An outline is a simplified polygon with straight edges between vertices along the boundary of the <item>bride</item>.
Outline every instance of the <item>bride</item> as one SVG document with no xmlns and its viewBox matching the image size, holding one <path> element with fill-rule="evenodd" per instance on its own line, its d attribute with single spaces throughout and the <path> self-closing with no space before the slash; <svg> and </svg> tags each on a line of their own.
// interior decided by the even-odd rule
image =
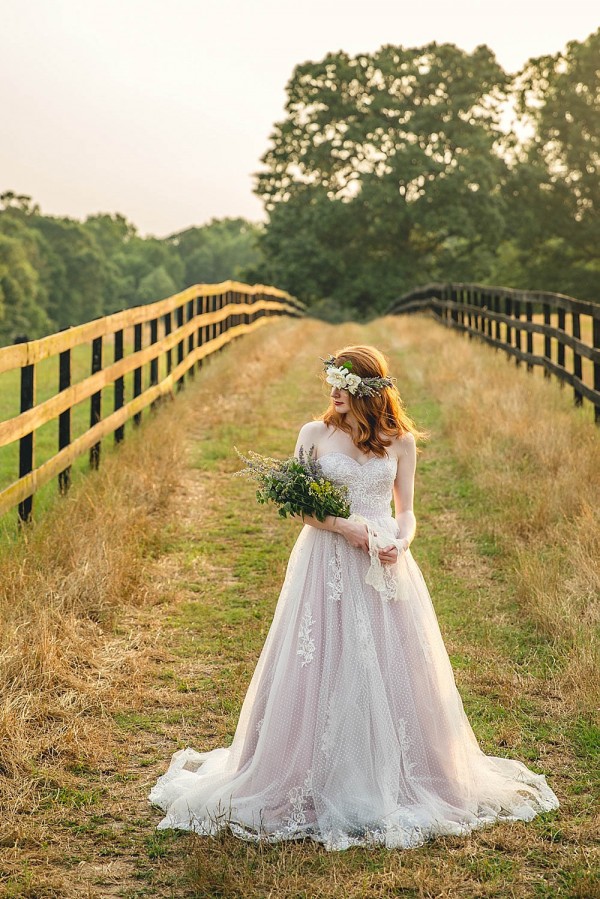
<svg viewBox="0 0 600 899">
<path fill-rule="evenodd" d="M 422 436 L 405 411 L 382 354 L 374 346 L 347 346 L 325 362 L 331 402 L 323 416 L 302 426 L 294 452 L 314 446 L 326 478 L 349 489 L 352 519 L 328 517 L 322 522 L 308 516 L 291 553 L 272 622 L 243 703 L 232 745 L 203 752 L 188 748 L 177 751 L 148 796 L 165 814 L 157 828 L 178 828 L 208 835 L 226 828 L 244 840 L 274 842 L 308 837 L 332 851 L 355 846 L 415 847 L 438 835 L 462 834 L 497 821 L 530 820 L 539 812 L 557 808 L 560 803 L 543 775 L 532 772 L 520 761 L 483 754 L 464 711 L 426 584 L 410 550 L 415 534 L 413 495 L 417 439 Z"/>
</svg>

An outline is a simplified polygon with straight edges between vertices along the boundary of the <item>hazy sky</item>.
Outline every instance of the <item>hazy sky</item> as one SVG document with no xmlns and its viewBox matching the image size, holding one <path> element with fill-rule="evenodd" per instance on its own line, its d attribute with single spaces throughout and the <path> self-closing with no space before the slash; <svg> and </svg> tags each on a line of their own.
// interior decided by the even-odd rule
<svg viewBox="0 0 600 899">
<path fill-rule="evenodd" d="M 561 50 L 569 40 L 586 38 L 599 25 L 598 0 L 507 0 L 493 4 L 486 0 L 381 0 L 375 2 L 349 0 L 63 0 L 0 0 L 0 98 L 2 137 L 0 141 L 0 192 L 9 189 L 33 196 L 45 213 L 82 218 L 93 212 L 122 212 L 143 234 L 162 236 L 217 217 L 241 215 L 256 220 L 264 218 L 262 205 L 252 192 L 252 173 L 257 171 L 274 123 L 283 117 L 285 86 L 296 64 L 322 58 L 328 51 L 371 52 L 388 43 L 411 47 L 434 41 L 454 43 L 468 51 L 485 42 L 507 71 L 517 71 L 528 57 Z"/>
</svg>

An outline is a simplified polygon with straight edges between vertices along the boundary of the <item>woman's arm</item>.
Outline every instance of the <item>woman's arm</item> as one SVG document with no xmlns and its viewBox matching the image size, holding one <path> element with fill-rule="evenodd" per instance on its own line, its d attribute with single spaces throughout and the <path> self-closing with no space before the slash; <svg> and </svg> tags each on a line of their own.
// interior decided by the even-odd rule
<svg viewBox="0 0 600 899">
<path fill-rule="evenodd" d="M 368 532 L 366 526 L 335 516 L 326 516 L 323 523 L 313 516 L 303 515 L 302 519 L 304 523 L 319 529 L 341 534 L 354 546 L 363 549 L 368 552 L 369 547 L 368 538 Z M 300 430 L 297 440 L 294 454 L 298 459 L 300 447 L 307 456 L 310 448 L 314 445 L 318 456 L 318 448 L 319 440 L 325 427 L 323 421 L 307 422 Z"/>
<path fill-rule="evenodd" d="M 416 467 L 416 443 L 413 434 L 409 432 L 397 441 L 398 465 L 393 491 L 394 495 L 395 516 L 398 527 L 398 539 L 406 542 L 407 549 L 414 537 L 416 529 L 416 519 L 413 511 L 414 491 L 414 482 Z"/>
<path fill-rule="evenodd" d="M 416 521 L 413 510 L 414 478 L 416 466 L 416 443 L 413 434 L 408 432 L 400 438 L 395 441 L 394 446 L 398 459 L 397 472 L 393 488 L 395 512 L 395 518 L 397 525 L 397 532 L 396 539 L 401 542 L 401 551 L 406 551 L 410 545 L 414 536 L 416 528 Z M 379 550 L 379 559 L 385 563 L 396 563 L 399 551 L 394 544 Z"/>
</svg>

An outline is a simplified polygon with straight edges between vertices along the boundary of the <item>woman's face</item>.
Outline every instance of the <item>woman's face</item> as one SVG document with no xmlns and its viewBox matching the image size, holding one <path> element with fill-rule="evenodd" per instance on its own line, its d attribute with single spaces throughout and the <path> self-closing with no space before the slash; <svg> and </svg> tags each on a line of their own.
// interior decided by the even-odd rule
<svg viewBox="0 0 600 899">
<path fill-rule="evenodd" d="M 350 412 L 350 406 L 348 398 L 349 396 L 349 391 L 345 389 L 341 389 L 336 387 L 332 387 L 330 395 L 332 402 L 336 411 L 341 414 Z"/>
</svg>

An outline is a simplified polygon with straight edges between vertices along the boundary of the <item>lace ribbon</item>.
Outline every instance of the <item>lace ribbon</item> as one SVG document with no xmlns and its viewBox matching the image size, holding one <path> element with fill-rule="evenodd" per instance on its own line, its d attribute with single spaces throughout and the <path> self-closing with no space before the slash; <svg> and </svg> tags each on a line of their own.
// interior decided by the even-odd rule
<svg viewBox="0 0 600 899">
<path fill-rule="evenodd" d="M 394 545 L 398 550 L 398 559 L 404 550 L 402 541 L 397 539 L 389 527 L 382 525 L 374 525 L 371 521 L 356 513 L 352 513 L 348 519 L 358 523 L 363 524 L 367 527 L 369 539 L 369 553 L 371 564 L 364 581 L 377 590 L 386 601 L 397 601 L 404 598 L 404 594 L 400 592 L 398 579 L 394 574 L 395 565 L 383 564 L 379 558 L 378 551 L 387 546 Z"/>
</svg>

